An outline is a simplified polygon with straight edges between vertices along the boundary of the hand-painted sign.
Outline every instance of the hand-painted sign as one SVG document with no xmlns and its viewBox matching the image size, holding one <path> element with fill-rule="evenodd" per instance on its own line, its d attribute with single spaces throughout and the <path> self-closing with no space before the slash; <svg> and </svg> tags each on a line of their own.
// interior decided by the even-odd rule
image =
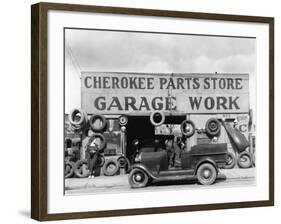
<svg viewBox="0 0 281 224">
<path fill-rule="evenodd" d="M 88 72 L 82 73 L 81 86 L 82 93 L 81 95 L 82 109 L 91 114 L 97 113 L 110 114 L 150 113 L 156 110 L 172 113 L 247 113 L 249 109 L 249 74 L 196 74 L 180 73 L 176 74 L 140 73 L 114 73 Z"/>
</svg>

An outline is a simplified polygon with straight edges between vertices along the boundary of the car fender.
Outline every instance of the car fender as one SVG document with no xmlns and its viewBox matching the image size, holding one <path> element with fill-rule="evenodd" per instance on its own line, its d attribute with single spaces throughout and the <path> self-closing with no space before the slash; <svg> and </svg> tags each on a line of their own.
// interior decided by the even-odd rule
<svg viewBox="0 0 281 224">
<path fill-rule="evenodd" d="M 216 163 L 213 159 L 209 158 L 205 158 L 201 160 L 195 165 L 195 176 L 197 173 L 197 171 L 200 165 L 204 163 L 208 163 L 212 164 L 215 168 L 218 173 L 217 163 L 216 165 Z"/>
<path fill-rule="evenodd" d="M 148 168 L 141 164 L 134 164 L 131 166 L 131 170 L 136 169 L 140 169 L 146 172 L 148 176 L 154 179 L 157 179 L 157 177 L 152 174 L 149 170 L 150 169 L 146 169 Z"/>
</svg>

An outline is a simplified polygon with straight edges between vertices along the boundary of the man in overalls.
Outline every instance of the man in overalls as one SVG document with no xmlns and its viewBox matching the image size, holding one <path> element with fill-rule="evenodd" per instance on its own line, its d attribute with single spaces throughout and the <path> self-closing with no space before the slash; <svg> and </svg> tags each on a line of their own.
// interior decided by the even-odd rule
<svg viewBox="0 0 281 224">
<path fill-rule="evenodd" d="M 98 143 L 99 139 L 97 138 L 95 138 L 87 147 L 88 166 L 89 170 L 89 177 L 87 178 L 94 178 L 97 173 L 98 163 L 99 158 L 100 156 L 99 149 L 99 145 Z"/>
<path fill-rule="evenodd" d="M 172 140 L 166 140 L 166 148 L 168 156 L 169 167 L 177 167 L 181 165 L 181 160 L 180 158 L 182 149 L 181 148 L 181 141 L 180 137 L 174 136 L 174 139 Z"/>
</svg>

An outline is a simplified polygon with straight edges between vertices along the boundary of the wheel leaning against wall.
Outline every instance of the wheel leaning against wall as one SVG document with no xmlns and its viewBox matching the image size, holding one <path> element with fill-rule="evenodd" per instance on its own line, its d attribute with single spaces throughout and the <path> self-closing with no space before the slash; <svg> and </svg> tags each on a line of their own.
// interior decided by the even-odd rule
<svg viewBox="0 0 281 224">
<path fill-rule="evenodd" d="M 103 115 L 99 114 L 95 115 L 94 115 L 90 118 L 89 123 L 90 126 L 92 130 L 96 132 L 100 132 L 104 130 L 107 124 L 106 119 Z M 95 123 L 98 119 L 99 120 L 101 121 L 101 125 L 97 127 L 95 124 Z"/>
<path fill-rule="evenodd" d="M 104 163 L 105 165 L 105 160 L 104 156 L 100 155 L 102 156 L 99 156 L 97 162 L 99 167 L 103 167 Z"/>
<path fill-rule="evenodd" d="M 117 161 L 113 159 L 110 159 L 106 161 L 103 167 L 103 172 L 105 176 L 114 176 L 119 170 L 119 166 Z"/>
<path fill-rule="evenodd" d="M 125 168 L 125 169 L 127 172 L 130 168 L 130 164 L 128 159 L 124 156 L 120 156 L 117 160 L 118 164 L 120 168 Z"/>
<path fill-rule="evenodd" d="M 190 137 L 194 135 L 195 131 L 195 125 L 193 121 L 189 120 L 184 120 L 181 124 L 180 128 L 183 135 L 187 137 Z"/>
<path fill-rule="evenodd" d="M 75 167 L 74 172 L 77 177 L 82 178 L 88 177 L 89 175 L 88 163 L 86 159 L 82 159 L 84 160 L 79 160 L 75 163 Z M 83 167 L 84 166 L 86 167 Z"/>
<path fill-rule="evenodd" d="M 227 156 L 226 162 L 226 166 L 225 164 L 224 169 L 232 169 L 235 165 L 237 161 L 235 154 L 230 152 L 227 152 L 226 158 Z"/>
<path fill-rule="evenodd" d="M 251 167 L 253 163 L 253 159 L 251 154 L 249 152 L 245 151 L 243 152 L 238 155 L 238 158 L 237 163 L 240 168 L 249 168 Z"/>
<path fill-rule="evenodd" d="M 211 118 L 207 120 L 205 127 L 206 133 L 210 136 L 216 136 L 220 133 L 221 127 L 221 125 L 218 119 L 214 118 Z"/>
<path fill-rule="evenodd" d="M 64 172 L 65 176 L 65 178 L 69 178 L 73 176 L 75 168 L 75 163 L 70 161 L 66 161 L 65 164 Z"/>
</svg>

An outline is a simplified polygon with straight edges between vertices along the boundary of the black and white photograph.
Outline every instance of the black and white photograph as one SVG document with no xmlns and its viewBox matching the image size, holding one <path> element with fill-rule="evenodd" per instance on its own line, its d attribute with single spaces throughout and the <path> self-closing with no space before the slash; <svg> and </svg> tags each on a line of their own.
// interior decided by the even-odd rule
<svg viewBox="0 0 281 224">
<path fill-rule="evenodd" d="M 257 66 L 257 39 L 252 36 L 226 36 L 191 33 L 171 33 L 159 32 L 65 27 L 63 32 L 64 54 L 64 140 L 64 181 L 64 196 L 130 192 L 151 192 L 184 190 L 189 191 L 204 189 L 214 190 L 217 195 L 222 189 L 236 187 L 250 187 L 256 185 L 256 169 L 260 164 L 256 164 L 256 146 L 257 82 L 256 70 Z"/>
</svg>

